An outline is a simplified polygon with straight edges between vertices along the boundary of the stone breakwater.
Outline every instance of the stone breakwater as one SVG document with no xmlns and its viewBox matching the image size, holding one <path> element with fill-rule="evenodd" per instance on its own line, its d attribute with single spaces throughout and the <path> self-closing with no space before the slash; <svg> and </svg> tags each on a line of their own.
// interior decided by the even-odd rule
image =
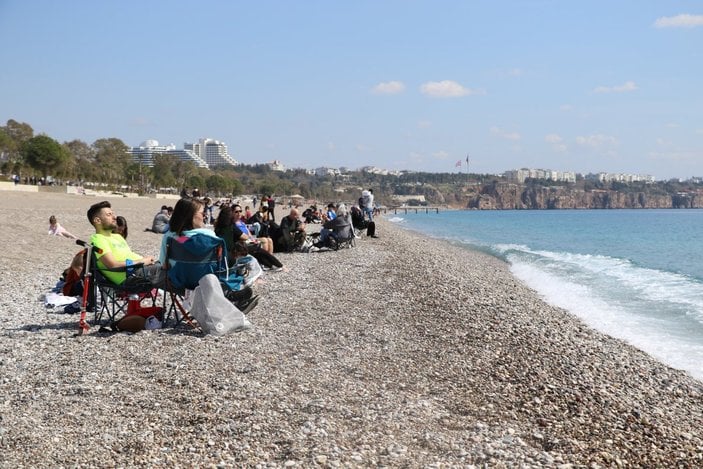
<svg viewBox="0 0 703 469">
<path fill-rule="evenodd" d="M 90 234 L 84 212 L 95 199 L 76 197 L 42 198 L 41 194 L 19 201 L 1 194 L 0 213 L 3 254 L 0 305 L 0 467 L 116 466 L 325 467 L 387 466 L 392 467 L 544 467 L 700 467 L 703 463 L 703 384 L 623 343 L 592 330 L 564 311 L 547 305 L 517 280 L 499 260 L 401 230 L 379 220 L 379 239 L 361 239 L 355 248 L 337 252 L 280 255 L 288 271 L 268 274 L 257 288 L 263 299 L 251 315 L 252 330 L 220 338 L 205 337 L 184 329 L 127 334 L 75 336 L 77 317 L 49 313 L 36 298 L 51 287 L 77 248 L 69 240 L 46 237 L 45 225 L 52 212 L 73 234 Z M 160 205 L 159 201 L 113 199 L 116 210 L 130 221 L 130 243 L 137 252 L 156 254 L 160 236 L 142 232 Z"/>
</svg>

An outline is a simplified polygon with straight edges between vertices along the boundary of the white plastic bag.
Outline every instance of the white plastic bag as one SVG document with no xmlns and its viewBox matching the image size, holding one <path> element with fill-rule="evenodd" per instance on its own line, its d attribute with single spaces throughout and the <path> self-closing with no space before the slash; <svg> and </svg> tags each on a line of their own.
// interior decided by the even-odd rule
<svg viewBox="0 0 703 469">
<path fill-rule="evenodd" d="M 224 295 L 218 279 L 214 274 L 207 274 L 200 279 L 199 284 L 195 289 L 192 296 L 192 305 L 190 313 L 197 321 L 205 334 L 220 335 L 250 329 L 251 325 L 244 314 L 231 303 Z"/>
<path fill-rule="evenodd" d="M 261 267 L 257 259 L 250 255 L 242 257 L 238 259 L 236 263 L 235 268 L 240 269 L 238 268 L 244 267 L 245 274 L 243 283 L 242 287 L 246 286 L 250 286 L 261 276 L 263 272 Z"/>
</svg>

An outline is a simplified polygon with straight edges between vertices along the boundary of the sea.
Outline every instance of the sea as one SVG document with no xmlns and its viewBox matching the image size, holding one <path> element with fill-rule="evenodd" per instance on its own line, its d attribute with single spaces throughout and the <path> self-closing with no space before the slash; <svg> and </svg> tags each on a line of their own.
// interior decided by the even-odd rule
<svg viewBox="0 0 703 469">
<path fill-rule="evenodd" d="M 703 382 L 703 210 L 540 210 L 518 211 L 445 211 L 425 213 L 423 208 L 418 213 L 397 211 L 386 216 L 389 220 L 405 228 L 489 254 L 507 261 L 513 274 L 541 295 L 548 303 L 566 309 L 591 327 L 629 343 L 671 367 L 683 370 Z"/>
</svg>

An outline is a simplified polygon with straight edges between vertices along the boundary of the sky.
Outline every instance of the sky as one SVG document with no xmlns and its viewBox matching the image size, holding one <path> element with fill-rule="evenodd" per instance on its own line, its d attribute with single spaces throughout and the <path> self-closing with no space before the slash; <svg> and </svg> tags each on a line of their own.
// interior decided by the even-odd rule
<svg viewBox="0 0 703 469">
<path fill-rule="evenodd" d="M 184 143 L 208 137 L 226 143 L 232 156 L 248 165 L 279 160 L 288 168 L 346 167 L 352 169 L 371 165 L 390 170 L 493 173 L 525 167 L 562 171 L 646 174 L 662 179 L 703 176 L 703 1 L 666 0 L 492 0 L 217 1 L 137 0 L 0 0 L 0 125 L 13 118 L 61 142 L 77 139 L 90 143 L 101 138 L 119 138 L 132 147 L 150 139 L 182 148 Z"/>
</svg>

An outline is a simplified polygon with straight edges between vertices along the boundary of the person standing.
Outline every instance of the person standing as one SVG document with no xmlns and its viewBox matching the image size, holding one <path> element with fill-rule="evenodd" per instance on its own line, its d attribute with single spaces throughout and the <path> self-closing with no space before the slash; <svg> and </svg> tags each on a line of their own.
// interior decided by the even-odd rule
<svg viewBox="0 0 703 469">
<path fill-rule="evenodd" d="M 268 199 L 268 217 L 269 221 L 271 221 L 275 222 L 275 201 L 272 194 Z"/>
<path fill-rule="evenodd" d="M 374 197 L 372 188 L 367 190 L 362 191 L 362 199 L 363 205 L 362 209 L 368 218 L 369 222 L 373 222 L 374 202 Z"/>
</svg>

